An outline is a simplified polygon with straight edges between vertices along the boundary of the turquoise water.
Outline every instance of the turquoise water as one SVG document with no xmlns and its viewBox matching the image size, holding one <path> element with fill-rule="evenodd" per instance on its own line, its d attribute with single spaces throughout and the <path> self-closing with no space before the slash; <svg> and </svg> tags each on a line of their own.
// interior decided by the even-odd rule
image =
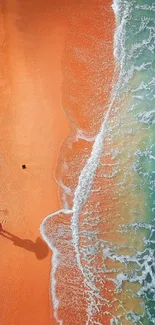
<svg viewBox="0 0 155 325">
<path fill-rule="evenodd" d="M 141 283 L 142 287 L 139 295 L 144 299 L 145 309 L 145 315 L 137 315 L 133 313 L 131 319 L 135 320 L 134 324 L 145 324 L 149 322 L 150 325 L 155 324 L 155 1 L 151 0 L 131 0 L 129 1 L 114 1 L 119 19 L 120 24 L 124 20 L 123 27 L 116 36 L 116 57 L 119 62 L 121 68 L 119 88 L 120 95 L 125 94 L 130 97 L 126 112 L 130 116 L 134 115 L 136 123 L 136 130 L 141 138 L 141 144 L 136 153 L 137 157 L 135 167 L 136 171 L 140 178 L 140 188 L 144 190 L 145 196 L 145 204 L 147 208 L 141 225 L 133 225 L 142 228 L 150 229 L 147 235 L 143 252 L 137 256 L 137 263 L 141 265 L 141 275 L 136 279 Z M 129 281 L 134 281 L 135 276 Z M 133 125 L 134 133 L 135 129 Z"/>
</svg>

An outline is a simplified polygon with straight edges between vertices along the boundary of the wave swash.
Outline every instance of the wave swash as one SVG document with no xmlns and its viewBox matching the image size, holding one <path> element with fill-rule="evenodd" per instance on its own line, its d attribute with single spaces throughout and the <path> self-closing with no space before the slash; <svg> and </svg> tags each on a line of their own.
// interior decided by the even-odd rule
<svg viewBox="0 0 155 325">
<path fill-rule="evenodd" d="M 114 0 L 112 7 L 116 21 L 116 29 L 114 35 L 113 61 L 115 65 L 112 73 L 103 82 L 102 75 L 106 75 L 107 65 L 110 72 L 110 63 L 104 60 L 104 51 L 110 48 L 111 44 L 105 31 L 102 37 L 102 21 L 111 9 L 110 3 L 106 6 L 101 0 L 92 13 L 83 10 L 79 16 L 73 15 L 72 20 L 72 30 L 69 37 L 74 39 L 74 45 L 69 52 L 76 59 L 83 71 L 79 77 L 72 69 L 74 62 L 66 63 L 63 81 L 68 83 L 73 90 L 67 103 L 79 106 L 74 89 L 74 85 L 78 92 L 79 82 L 83 83 L 83 89 L 79 96 L 90 108 L 81 113 L 89 119 L 89 130 L 80 127 L 72 115 L 74 134 L 67 139 L 64 143 L 57 175 L 57 181 L 60 187 L 60 192 L 62 209 L 46 217 L 40 226 L 42 236 L 52 250 L 51 292 L 55 319 L 59 325 L 150 325 L 155 324 L 155 208 L 155 81 L 154 73 L 155 67 L 155 4 L 153 0 Z M 82 33 L 82 29 L 79 23 L 80 19 L 89 25 L 90 32 Z M 102 85 L 109 99 L 102 107 Z M 87 87 L 89 71 L 91 76 L 88 87 L 92 92 L 92 96 L 88 96 Z M 89 44 L 95 49 L 88 51 Z M 91 22 L 95 24 L 95 29 L 91 28 Z M 66 46 L 71 46 L 69 42 Z"/>
</svg>

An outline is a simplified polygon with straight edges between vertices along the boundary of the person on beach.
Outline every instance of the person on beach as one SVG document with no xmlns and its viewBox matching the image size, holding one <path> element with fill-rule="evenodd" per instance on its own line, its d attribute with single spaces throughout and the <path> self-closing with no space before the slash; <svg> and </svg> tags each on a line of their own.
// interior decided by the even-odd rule
<svg viewBox="0 0 155 325">
<path fill-rule="evenodd" d="M 2 222 L 0 222 L 0 232 L 4 231 L 3 230 L 3 225 L 5 222 L 5 220 L 2 220 Z"/>
</svg>

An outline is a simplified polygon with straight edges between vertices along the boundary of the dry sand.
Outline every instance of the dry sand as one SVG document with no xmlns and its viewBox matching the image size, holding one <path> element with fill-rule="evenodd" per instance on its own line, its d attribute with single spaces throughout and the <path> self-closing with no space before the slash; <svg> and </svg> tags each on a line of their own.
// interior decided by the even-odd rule
<svg viewBox="0 0 155 325">
<path fill-rule="evenodd" d="M 37 248 L 32 243 L 24 242 L 23 238 L 35 242 L 39 235 L 39 227 L 41 222 L 46 215 L 59 208 L 56 183 L 53 178 L 53 174 L 60 145 L 63 140 L 67 135 L 69 130 L 67 122 L 61 106 L 61 64 L 60 60 L 64 45 L 64 39 L 67 29 L 67 22 L 62 12 L 58 12 L 50 0 L 45 4 L 41 1 L 21 1 L 7 0 L 1 2 L 0 15 L 0 36 L 1 40 L 0 47 L 0 86 L 1 90 L 0 105 L 0 138 L 1 142 L 0 157 L 0 219 L 6 218 L 5 230 L 12 233 L 11 240 L 0 235 L 0 324 L 7 325 L 47 325 L 51 324 L 50 319 L 49 286 L 51 252 L 47 257 L 42 259 L 37 259 L 35 252 L 30 251 Z M 42 254 L 39 258 L 45 257 L 46 249 L 42 246 Z M 27 168 L 22 170 L 22 164 L 26 164 Z"/>
</svg>

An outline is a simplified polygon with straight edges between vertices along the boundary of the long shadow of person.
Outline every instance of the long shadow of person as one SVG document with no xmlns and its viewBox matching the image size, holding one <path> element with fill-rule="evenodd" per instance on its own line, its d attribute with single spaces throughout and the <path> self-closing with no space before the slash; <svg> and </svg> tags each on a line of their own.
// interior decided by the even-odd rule
<svg viewBox="0 0 155 325">
<path fill-rule="evenodd" d="M 39 237 L 38 236 L 35 242 L 34 242 L 28 239 L 23 239 L 14 235 L 11 233 L 5 230 L 2 230 L 0 233 L 0 235 L 7 239 L 12 241 L 12 243 L 16 246 L 21 247 L 29 251 L 34 252 L 37 259 L 40 260 L 45 258 L 46 257 L 47 257 L 49 250 L 47 244 Z"/>
</svg>

